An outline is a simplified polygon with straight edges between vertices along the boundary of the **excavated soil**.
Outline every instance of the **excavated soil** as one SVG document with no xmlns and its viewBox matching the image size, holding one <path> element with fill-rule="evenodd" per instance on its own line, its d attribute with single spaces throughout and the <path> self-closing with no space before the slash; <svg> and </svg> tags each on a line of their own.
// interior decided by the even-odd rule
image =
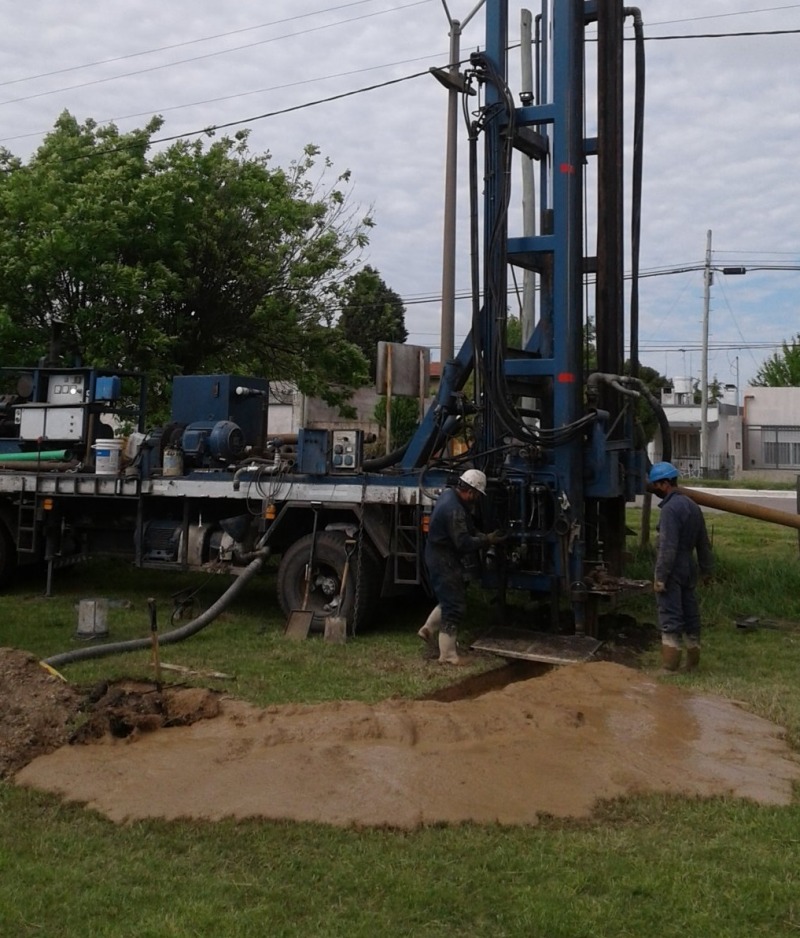
<svg viewBox="0 0 800 938">
<path fill-rule="evenodd" d="M 689 693 L 620 664 L 602 661 L 553 669 L 532 669 L 519 681 L 472 696 L 419 700 L 389 700 L 373 705 L 347 701 L 309 706 L 289 705 L 262 709 L 206 691 L 127 684 L 99 688 L 85 699 L 22 652 L 0 649 L 0 701 L 5 717 L 0 735 L 0 771 L 17 782 L 83 803 L 118 822 L 151 817 L 209 819 L 257 817 L 316 821 L 338 825 L 407 827 L 467 821 L 532 825 L 543 815 L 578 817 L 589 815 L 598 800 L 646 792 L 747 798 L 766 804 L 790 804 L 793 784 L 800 780 L 800 761 L 783 742 L 781 729 L 723 699 Z"/>
</svg>

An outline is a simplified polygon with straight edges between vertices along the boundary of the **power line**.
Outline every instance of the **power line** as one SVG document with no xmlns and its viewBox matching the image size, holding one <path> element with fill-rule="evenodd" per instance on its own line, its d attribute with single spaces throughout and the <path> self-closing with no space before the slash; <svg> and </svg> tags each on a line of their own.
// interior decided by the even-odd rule
<svg viewBox="0 0 800 938">
<path fill-rule="evenodd" d="M 54 70 L 20 78 L 0 82 L 0 87 L 7 86 L 104 65 L 197 44 L 270 27 L 326 13 L 333 12 L 350 7 L 375 2 L 375 0 L 353 0 L 351 2 L 310 12 L 287 17 L 269 22 L 184 41 L 104 59 Z M 291 35 L 303 35 L 302 31 Z"/>
<path fill-rule="evenodd" d="M 663 25 L 673 25 L 678 23 L 693 22 L 704 20 L 726 18 L 738 16 L 750 15 L 767 12 L 774 12 L 800 8 L 800 4 L 791 4 L 774 7 L 762 8 L 752 10 L 736 11 L 714 14 L 709 14 L 693 17 L 686 17 L 676 20 L 664 21 L 660 21 L 653 23 L 648 23 L 648 27 Z"/>
<path fill-rule="evenodd" d="M 136 71 L 108 77 L 18 98 L 0 101 L 0 106 L 7 104 L 18 103 L 55 94 L 60 92 L 74 90 L 116 80 L 120 78 L 131 77 L 149 72 L 163 69 L 229 53 L 304 34 L 359 20 L 424 4 L 430 0 L 413 0 L 413 2 L 390 10 L 379 11 L 361 16 L 316 27 L 286 36 L 276 37 L 226 50 L 222 50 L 191 58 Z M 406 76 L 381 84 L 369 86 L 339 95 L 319 99 L 292 107 L 277 110 L 248 118 L 244 118 L 216 125 L 211 125 L 195 131 L 190 131 L 150 142 L 167 142 L 184 137 L 195 136 L 253 121 L 260 120 L 289 113 L 293 111 L 331 102 L 340 98 L 367 92 L 402 81 L 418 77 L 426 72 Z M 732 33 L 679 35 L 658 37 L 646 36 L 644 41 L 653 41 L 710 38 L 732 38 L 742 36 L 750 37 L 783 35 L 788 34 L 800 34 L 800 28 L 790 30 L 764 30 Z M 19 139 L 23 137 L 35 136 L 42 132 L 38 132 L 0 139 L 7 140 Z M 163 109 L 156 108 L 155 111 L 164 110 L 174 110 L 208 102 L 196 102 L 198 103 Z M 250 91 L 227 97 L 239 97 L 260 92 Z M 334 75 L 315 79 L 319 81 L 341 76 Z M 12 84 L 26 79 L 19 79 L 5 84 Z M 210 101 L 224 100 L 228 98 L 210 99 Z M 117 152 L 116 148 L 106 152 Z M 74 66 L 75 70 L 84 66 Z M 134 53 L 133 56 L 147 53 Z M 741 11 L 745 12 L 762 12 L 760 11 Z M 141 114 L 129 115 L 132 116 L 141 116 Z M 342 7 L 335 7 L 330 9 L 339 9 Z M 344 7 L 351 5 L 345 3 Z M 115 120 L 124 118 L 111 118 Z M 194 40 L 198 42 L 206 40 Z M 263 89 L 267 91 L 275 89 Z M 128 58 L 123 56 L 119 58 Z"/>
<path fill-rule="evenodd" d="M 329 24 L 324 24 L 287 36 L 272 37 L 229 49 L 216 51 L 170 63 L 166 63 L 113 76 L 109 76 L 73 85 L 11 99 L 0 101 L 0 106 L 28 101 L 60 93 L 111 82 L 121 79 L 166 69 L 248 49 L 296 36 L 312 33 L 353 22 L 403 10 L 429 2 L 429 0 L 412 0 L 412 2 L 399 7 L 361 15 Z"/>
<path fill-rule="evenodd" d="M 646 36 L 644 41 L 654 41 L 708 39 L 717 39 L 751 37 L 776 36 L 800 34 L 800 28 L 793 29 L 773 30 L 756 30 L 727 33 L 681 34 L 661 36 Z"/>
<path fill-rule="evenodd" d="M 156 111 L 160 114 L 213 103 L 218 103 L 238 98 L 278 91 L 309 84 L 314 84 L 333 79 L 351 76 L 373 71 L 381 70 L 420 61 L 429 61 L 435 54 L 429 54 L 424 56 L 336 73 L 324 76 L 319 76 L 246 92 L 242 92 L 188 103 L 165 108 L 157 108 Z M 150 116 L 154 113 L 152 109 L 136 113 L 102 118 L 96 122 L 103 125 L 121 120 L 125 120 L 138 117 Z M 0 142 L 8 142 L 21 139 L 40 136 L 49 132 L 49 129 L 0 138 Z"/>
</svg>

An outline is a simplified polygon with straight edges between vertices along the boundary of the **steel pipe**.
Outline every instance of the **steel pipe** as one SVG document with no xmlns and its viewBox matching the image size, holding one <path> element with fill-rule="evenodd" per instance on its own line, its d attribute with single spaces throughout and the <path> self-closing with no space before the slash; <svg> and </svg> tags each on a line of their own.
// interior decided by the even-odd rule
<svg viewBox="0 0 800 938">
<path fill-rule="evenodd" d="M 678 491 L 691 499 L 700 506 L 719 510 L 785 526 L 800 530 L 800 515 L 733 499 L 686 487 L 679 486 Z"/>
</svg>

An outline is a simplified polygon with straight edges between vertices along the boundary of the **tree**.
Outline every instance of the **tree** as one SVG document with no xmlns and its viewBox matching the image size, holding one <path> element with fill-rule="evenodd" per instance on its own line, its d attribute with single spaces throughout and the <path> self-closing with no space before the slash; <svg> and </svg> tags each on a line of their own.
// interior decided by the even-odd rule
<svg viewBox="0 0 800 938">
<path fill-rule="evenodd" d="M 775 353 L 763 362 L 752 381 L 753 386 L 770 387 L 800 387 L 800 332 L 788 343 L 783 341 L 781 353 Z"/>
<path fill-rule="evenodd" d="M 377 362 L 377 345 L 379 341 L 404 343 L 408 336 L 405 326 L 405 308 L 400 296 L 387 286 L 375 269 L 368 265 L 361 270 L 347 278 L 344 284 L 342 310 L 339 321 L 339 327 L 345 339 L 360 348 L 368 360 L 372 379 L 376 378 Z"/>
<path fill-rule="evenodd" d="M 390 448 L 398 448 L 410 441 L 419 425 L 420 415 L 420 404 L 418 398 L 403 396 L 393 396 L 391 404 L 391 437 Z M 373 413 L 374 418 L 385 433 L 387 426 L 387 396 L 381 396 L 378 400 Z"/>
<path fill-rule="evenodd" d="M 351 388 L 367 382 L 367 362 L 332 322 L 341 282 L 354 268 L 372 222 L 369 216 L 359 219 L 347 203 L 348 172 L 327 182 L 328 161 L 315 181 L 313 175 L 319 150 L 311 146 L 287 170 L 269 167 L 270 154 L 254 156 L 247 149 L 247 131 L 209 143 L 179 141 L 149 157 L 152 139 L 163 123 L 154 117 L 145 128 L 121 135 L 113 125 L 80 124 L 66 111 L 26 165 L 4 150 L 0 155 L 0 346 L 4 364 L 30 364 L 45 352 L 52 323 L 61 322 L 66 344 L 88 364 L 144 371 L 163 403 L 173 374 L 207 371 L 242 372 L 295 381 L 301 390 L 342 406 Z"/>
</svg>

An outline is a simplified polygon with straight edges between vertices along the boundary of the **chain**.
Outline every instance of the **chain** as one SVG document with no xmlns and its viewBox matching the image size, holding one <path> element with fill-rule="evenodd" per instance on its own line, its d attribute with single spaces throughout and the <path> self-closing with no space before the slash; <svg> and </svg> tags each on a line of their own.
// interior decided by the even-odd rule
<svg viewBox="0 0 800 938">
<path fill-rule="evenodd" d="M 361 579 L 363 563 L 364 512 L 364 507 L 366 492 L 366 483 L 365 481 L 362 490 L 361 508 L 357 538 L 357 542 L 355 588 L 355 595 L 353 613 L 352 635 L 355 637 L 357 628 L 359 612 L 360 600 Z"/>
</svg>

